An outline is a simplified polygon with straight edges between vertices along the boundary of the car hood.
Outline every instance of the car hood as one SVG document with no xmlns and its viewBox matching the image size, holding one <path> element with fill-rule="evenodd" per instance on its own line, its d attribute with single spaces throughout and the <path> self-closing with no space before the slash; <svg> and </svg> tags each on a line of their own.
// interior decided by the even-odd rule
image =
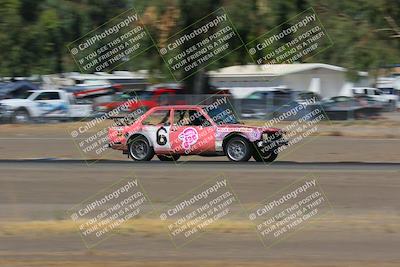
<svg viewBox="0 0 400 267">
<path fill-rule="evenodd" d="M 5 105 L 13 106 L 17 106 L 31 103 L 33 101 L 26 99 L 3 99 L 5 100 L 0 100 L 0 104 Z"/>
</svg>

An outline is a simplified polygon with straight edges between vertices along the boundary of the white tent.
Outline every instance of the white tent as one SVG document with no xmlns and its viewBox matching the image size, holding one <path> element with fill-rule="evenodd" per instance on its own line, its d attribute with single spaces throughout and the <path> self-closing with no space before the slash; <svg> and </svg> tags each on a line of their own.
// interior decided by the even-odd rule
<svg viewBox="0 0 400 267">
<path fill-rule="evenodd" d="M 319 95 L 321 94 L 321 82 L 320 78 L 312 78 L 310 83 L 309 90 L 309 91 Z"/>
<path fill-rule="evenodd" d="M 338 96 L 346 96 L 351 97 L 353 96 L 353 92 L 352 89 L 354 86 L 354 84 L 350 82 L 348 82 L 344 84 L 339 93 Z"/>
<path fill-rule="evenodd" d="M 295 64 L 256 65 L 242 65 L 226 67 L 213 71 L 209 71 L 210 80 L 213 85 L 220 88 L 240 88 L 247 93 L 238 91 L 239 89 L 235 90 L 234 94 L 239 97 L 247 95 L 257 88 L 269 88 L 281 86 L 285 86 L 290 89 L 306 92 L 309 91 L 319 94 L 324 98 L 336 96 L 340 95 L 341 90 L 345 90 L 348 96 L 348 88 L 343 89 L 348 81 L 346 75 L 347 69 L 337 66 L 320 63 L 297 63 Z"/>
</svg>

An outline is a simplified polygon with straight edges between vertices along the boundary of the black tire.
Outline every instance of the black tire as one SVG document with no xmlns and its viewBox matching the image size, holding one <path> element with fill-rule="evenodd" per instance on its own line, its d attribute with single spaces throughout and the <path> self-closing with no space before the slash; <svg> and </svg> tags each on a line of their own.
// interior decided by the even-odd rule
<svg viewBox="0 0 400 267">
<path fill-rule="evenodd" d="M 262 155 L 262 154 L 255 150 L 253 154 L 253 158 L 258 162 L 273 162 L 278 156 L 278 154 L 274 152 L 272 152 L 266 155 Z"/>
<path fill-rule="evenodd" d="M 128 149 L 129 157 L 134 160 L 137 161 L 150 161 L 154 156 L 154 151 L 153 147 L 150 146 L 150 144 L 147 139 L 143 136 L 138 136 L 130 139 L 129 138 L 128 145 Z"/>
<path fill-rule="evenodd" d="M 157 157 L 158 157 L 160 161 L 177 161 L 180 157 L 180 155 L 174 154 L 172 155 L 157 155 Z"/>
<path fill-rule="evenodd" d="M 20 108 L 15 111 L 12 118 L 12 122 L 18 124 L 23 124 L 28 123 L 31 121 L 31 117 L 29 113 L 26 109 L 22 108 Z"/>
<path fill-rule="evenodd" d="M 249 160 L 252 155 L 252 150 L 249 141 L 243 137 L 239 136 L 236 136 L 227 141 L 224 147 L 224 150 L 226 155 L 230 161 L 239 162 L 244 162 Z"/>
<path fill-rule="evenodd" d="M 259 153 L 262 153 L 257 150 L 255 148 L 253 152 L 253 157 L 255 161 L 260 162 L 264 162 L 262 155 Z"/>
</svg>

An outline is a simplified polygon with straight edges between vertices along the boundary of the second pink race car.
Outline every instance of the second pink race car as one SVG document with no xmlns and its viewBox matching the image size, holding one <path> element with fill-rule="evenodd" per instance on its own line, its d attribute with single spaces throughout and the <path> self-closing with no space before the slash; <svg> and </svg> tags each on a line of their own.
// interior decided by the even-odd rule
<svg viewBox="0 0 400 267">
<path fill-rule="evenodd" d="M 249 126 L 239 123 L 231 110 L 220 108 L 210 108 L 206 106 L 176 105 L 174 106 L 164 106 L 152 108 L 130 125 L 110 127 L 108 132 L 109 146 L 114 149 L 120 150 L 134 160 L 139 161 L 149 161 L 156 155 L 161 161 L 172 161 L 177 160 L 184 155 L 221 156 L 225 155 L 233 162 L 247 161 L 252 157 L 257 161 L 273 162 L 277 157 L 279 152 L 279 147 L 287 145 L 287 141 L 283 137 L 283 131 L 277 128 L 272 128 Z"/>
</svg>

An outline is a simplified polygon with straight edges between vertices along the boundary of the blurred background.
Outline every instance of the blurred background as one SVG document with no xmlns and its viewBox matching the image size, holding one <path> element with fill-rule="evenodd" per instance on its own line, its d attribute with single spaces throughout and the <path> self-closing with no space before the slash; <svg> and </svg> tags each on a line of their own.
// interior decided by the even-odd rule
<svg viewBox="0 0 400 267">
<path fill-rule="evenodd" d="M 238 266 L 300 266 L 400 266 L 399 250 L 400 244 L 400 167 L 400 0 L 119 0 L 0 0 L 0 266 L 105 266 L 171 266 Z M 228 98 L 238 116 L 245 124 L 260 125 L 292 107 L 315 100 L 310 109 L 322 106 L 329 119 L 318 124 L 318 131 L 270 165 L 248 162 L 244 164 L 230 163 L 225 158 L 188 157 L 177 164 L 155 160 L 145 163 L 133 162 L 120 153 L 109 149 L 99 157 L 85 156 L 71 137 L 72 131 L 126 103 L 122 112 L 129 114 L 161 105 L 206 103 L 222 95 Z M 253 207 L 297 180 L 312 177 L 316 179 L 331 203 L 333 212 L 319 218 L 286 240 L 268 249 L 262 246 L 245 212 L 206 231 L 202 237 L 179 250 L 174 247 L 157 212 L 130 220 L 111 237 L 90 250 L 83 243 L 75 222 L 67 214 L 68 210 L 123 178 L 136 177 L 147 191 L 156 212 L 166 208 L 172 200 L 222 173 L 226 176 L 244 208 Z M 82 72 L 68 49 L 69 44 L 133 7 L 151 36 L 142 46 L 150 48 L 113 69 L 104 68 L 101 72 Z M 175 78 L 157 49 L 165 46 L 169 38 L 223 6 L 241 39 L 232 40 L 233 51 L 203 68 L 195 66 L 188 75 L 177 72 Z M 332 44 L 310 56 L 299 57 L 295 62 L 270 65 L 266 68 L 255 63 L 244 45 L 272 30 L 279 32 L 291 26 L 292 18 L 312 7 Z M 86 132 L 90 138 L 108 127 L 111 119 Z M 289 35 L 276 43 L 276 47 L 294 40 L 294 36 Z M 278 128 L 291 122 L 282 122 Z"/>
<path fill-rule="evenodd" d="M 192 1 L 165 0 L 143 1 L 66 1 L 2 0 L 0 9 L 0 99 L 25 99 L 26 101 L 2 101 L 0 106 L 2 122 L 10 123 L 41 122 L 48 120 L 73 120 L 92 117 L 116 107 L 120 102 L 136 96 L 142 98 L 145 109 L 157 105 L 181 103 L 194 104 L 218 92 L 228 94 L 242 118 L 267 119 L 269 113 L 284 104 L 300 102 L 314 96 L 325 109 L 332 120 L 376 118 L 382 116 L 382 112 L 394 112 L 399 106 L 400 78 L 400 2 L 386 0 L 372 1 L 323 1 L 303 0 L 285 1 L 265 0 L 243 1 Z M 158 48 L 164 46 L 168 38 L 219 8 L 224 7 L 243 42 L 247 43 L 275 28 L 282 30 L 290 26 L 290 19 L 312 6 L 332 42 L 331 46 L 310 57 L 302 57 L 292 64 L 275 64 L 266 71 L 254 64 L 246 49 L 238 49 L 205 67 L 191 70 L 193 75 L 177 83 L 154 45 L 139 56 L 126 61 L 115 69 L 94 73 L 81 73 L 66 46 L 133 6 L 138 13 Z M 41 89 L 57 89 L 63 92 L 57 92 L 31 95 L 32 91 Z M 278 41 L 282 44 L 290 41 L 291 36 Z"/>
</svg>

